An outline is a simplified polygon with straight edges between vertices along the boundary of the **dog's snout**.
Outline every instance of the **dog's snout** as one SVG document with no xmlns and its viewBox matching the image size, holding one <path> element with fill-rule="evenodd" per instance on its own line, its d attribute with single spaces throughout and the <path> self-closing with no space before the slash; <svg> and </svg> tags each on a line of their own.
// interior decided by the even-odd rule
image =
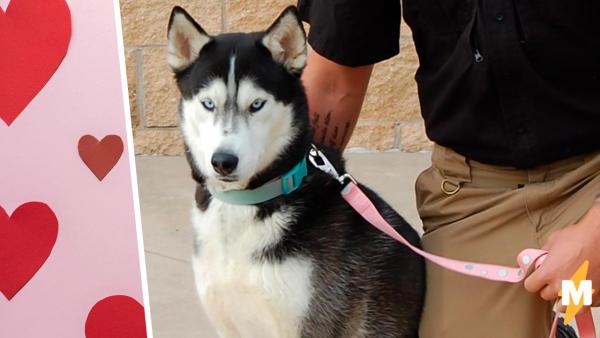
<svg viewBox="0 0 600 338">
<path fill-rule="evenodd" d="M 211 163 L 214 168 L 216 172 L 224 176 L 230 175 L 236 168 L 238 163 L 238 157 L 234 155 L 226 153 L 219 152 L 212 155 Z"/>
</svg>

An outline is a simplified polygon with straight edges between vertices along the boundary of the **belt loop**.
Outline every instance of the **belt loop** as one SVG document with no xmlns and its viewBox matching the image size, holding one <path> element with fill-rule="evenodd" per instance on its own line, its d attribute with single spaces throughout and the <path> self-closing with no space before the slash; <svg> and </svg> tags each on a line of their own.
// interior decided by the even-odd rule
<svg viewBox="0 0 600 338">
<path fill-rule="evenodd" d="M 448 195 L 453 195 L 459 192 L 463 183 L 472 182 L 471 171 L 471 167 L 468 162 L 467 158 L 446 147 L 442 147 L 435 145 L 442 154 L 440 170 L 444 178 L 444 179 L 441 183 L 441 190 Z"/>
</svg>

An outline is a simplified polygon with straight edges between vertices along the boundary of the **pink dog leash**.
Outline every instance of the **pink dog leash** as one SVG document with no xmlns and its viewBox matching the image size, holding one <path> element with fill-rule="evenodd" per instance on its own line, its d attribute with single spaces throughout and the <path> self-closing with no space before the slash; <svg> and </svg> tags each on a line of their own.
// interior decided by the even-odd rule
<svg viewBox="0 0 600 338">
<path fill-rule="evenodd" d="M 376 228 L 410 248 L 414 252 L 444 268 L 463 274 L 485 279 L 513 283 L 521 282 L 525 277 L 532 266 L 538 267 L 543 261 L 548 252 L 536 249 L 526 249 L 520 252 L 517 258 L 518 268 L 508 267 L 497 265 L 476 263 L 445 258 L 424 251 L 412 245 L 389 224 L 385 220 L 368 198 L 355 182 L 351 181 L 342 190 L 342 197 L 366 220 Z M 580 338 L 596 338 L 594 323 L 590 308 L 585 308 L 576 317 Z M 550 338 L 556 337 L 556 330 L 559 316 L 557 311 L 551 330 Z"/>
<path fill-rule="evenodd" d="M 523 281 L 532 267 L 539 267 L 547 255 L 546 251 L 535 249 L 526 249 L 520 252 L 517 258 L 518 268 L 450 259 L 432 254 L 412 245 L 387 222 L 367 196 L 359 187 L 353 177 L 348 174 L 340 175 L 329 161 L 314 145 L 309 154 L 309 159 L 315 167 L 335 177 L 344 187 L 341 192 L 343 198 L 366 220 L 376 228 L 409 248 L 426 259 L 442 267 L 462 274 L 485 279 L 504 282 L 515 283 Z M 590 308 L 584 308 L 576 318 L 579 333 L 581 338 L 596 338 L 594 323 Z M 556 330 L 559 316 L 557 311 L 551 330 L 550 338 L 556 337 Z M 323 163 L 316 162 L 321 160 Z"/>
</svg>

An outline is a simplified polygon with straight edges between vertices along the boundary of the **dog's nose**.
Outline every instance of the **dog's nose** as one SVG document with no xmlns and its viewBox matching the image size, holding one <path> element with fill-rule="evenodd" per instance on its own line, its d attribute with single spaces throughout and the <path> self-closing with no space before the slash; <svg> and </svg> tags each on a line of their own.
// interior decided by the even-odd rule
<svg viewBox="0 0 600 338">
<path fill-rule="evenodd" d="M 238 157 L 232 154 L 224 153 L 218 152 L 220 153 L 214 153 L 211 160 L 211 163 L 214 168 L 216 172 L 224 176 L 231 174 L 236 168 L 238 163 Z"/>
</svg>

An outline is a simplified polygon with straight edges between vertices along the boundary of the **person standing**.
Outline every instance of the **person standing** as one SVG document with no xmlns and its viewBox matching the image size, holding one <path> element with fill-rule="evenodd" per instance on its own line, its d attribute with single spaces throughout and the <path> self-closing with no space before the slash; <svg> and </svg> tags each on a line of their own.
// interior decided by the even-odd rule
<svg viewBox="0 0 600 338">
<path fill-rule="evenodd" d="M 420 334 L 425 338 L 484 337 L 547 338 L 551 325 L 552 301 L 558 297 L 562 279 L 568 279 L 586 258 L 590 263 L 590 278 L 595 285 L 600 284 L 600 190 L 600 2 L 589 0 L 566 1 L 510 0 L 403 0 L 405 22 L 410 26 L 420 63 L 416 76 L 421 108 L 428 137 L 435 143 L 430 166 L 416 180 L 417 207 L 424 226 L 423 246 L 429 252 L 451 258 L 514 266 L 517 254 L 524 248 L 542 248 L 550 252 L 544 264 L 526 279 L 525 286 L 486 281 L 457 274 L 428 263 L 427 270 L 427 293 Z M 396 0 L 367 1 L 353 0 L 299 0 L 298 6 L 304 20 L 310 24 L 308 39 L 312 49 L 303 75 L 316 142 L 344 150 L 357 122 L 374 64 L 399 53 L 400 2 Z M 600 301 L 597 292 L 593 297 L 596 306 Z"/>
</svg>

